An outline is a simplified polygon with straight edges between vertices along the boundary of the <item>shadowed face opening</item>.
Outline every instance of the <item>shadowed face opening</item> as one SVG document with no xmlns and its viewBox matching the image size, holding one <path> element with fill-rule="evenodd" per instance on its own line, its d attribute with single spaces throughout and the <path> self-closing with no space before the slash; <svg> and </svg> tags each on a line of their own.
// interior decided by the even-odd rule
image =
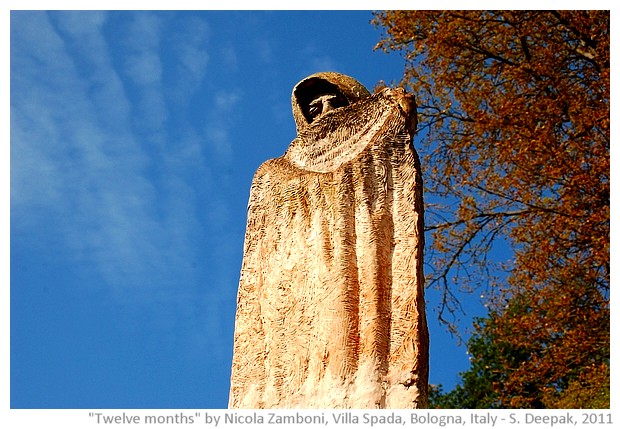
<svg viewBox="0 0 620 429">
<path fill-rule="evenodd" d="M 308 124 L 313 122 L 322 115 L 330 111 L 350 104 L 346 96 L 341 92 L 337 86 L 323 79 L 318 78 L 310 79 L 299 86 L 296 90 L 296 95 L 299 105 Z"/>
<path fill-rule="evenodd" d="M 320 116 L 332 110 L 348 105 L 348 102 L 342 94 L 319 94 L 310 103 L 308 107 L 307 117 L 309 117 L 309 122 L 311 123 Z"/>
</svg>

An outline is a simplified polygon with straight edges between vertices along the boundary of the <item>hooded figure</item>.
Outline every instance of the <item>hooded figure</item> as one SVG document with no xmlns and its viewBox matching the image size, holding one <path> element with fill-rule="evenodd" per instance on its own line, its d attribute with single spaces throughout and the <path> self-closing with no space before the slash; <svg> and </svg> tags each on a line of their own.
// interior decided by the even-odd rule
<svg viewBox="0 0 620 429">
<path fill-rule="evenodd" d="M 298 134 L 282 157 L 266 161 L 256 172 L 251 186 L 243 260 L 238 295 L 229 408 L 422 408 L 427 405 L 428 343 L 423 283 L 423 200 L 419 160 L 411 142 L 417 125 L 415 100 L 402 89 L 385 89 L 372 96 L 358 81 L 338 73 L 317 73 L 296 84 L 291 101 Z"/>
</svg>

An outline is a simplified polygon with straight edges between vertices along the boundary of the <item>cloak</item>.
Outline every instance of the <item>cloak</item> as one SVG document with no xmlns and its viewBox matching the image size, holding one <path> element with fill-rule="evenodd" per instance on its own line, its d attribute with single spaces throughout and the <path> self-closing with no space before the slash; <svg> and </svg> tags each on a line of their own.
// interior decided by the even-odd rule
<svg viewBox="0 0 620 429">
<path fill-rule="evenodd" d="M 385 89 L 372 96 L 358 81 L 343 75 L 331 72 L 312 75 L 295 86 L 292 99 L 298 134 L 282 157 L 266 161 L 255 173 L 250 193 L 244 251 L 238 294 L 229 408 L 422 408 L 427 405 L 428 343 L 423 284 L 423 205 L 420 163 L 412 144 L 416 123 L 416 107 L 412 96 L 401 89 Z M 337 107 L 313 119 L 308 109 L 309 103 L 317 94 L 337 94 Z"/>
</svg>

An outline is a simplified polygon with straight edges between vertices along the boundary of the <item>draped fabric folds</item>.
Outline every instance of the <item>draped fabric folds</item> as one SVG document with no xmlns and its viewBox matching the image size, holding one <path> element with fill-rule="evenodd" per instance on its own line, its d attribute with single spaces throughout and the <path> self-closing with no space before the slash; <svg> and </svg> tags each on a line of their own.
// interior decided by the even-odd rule
<svg viewBox="0 0 620 429">
<path fill-rule="evenodd" d="M 334 73 L 321 73 L 305 79 L 293 90 L 293 111 L 299 134 L 282 157 L 265 162 L 256 172 L 251 186 L 243 261 L 239 285 L 229 406 L 233 408 L 420 408 L 426 406 L 428 370 L 428 334 L 426 325 L 423 280 L 423 201 L 419 160 L 412 144 L 415 127 L 415 106 L 413 98 L 400 89 L 386 89 L 372 96 L 354 79 Z M 331 84 L 346 97 L 348 104 L 310 121 L 304 114 L 305 95 L 300 90 L 314 81 Z"/>
</svg>

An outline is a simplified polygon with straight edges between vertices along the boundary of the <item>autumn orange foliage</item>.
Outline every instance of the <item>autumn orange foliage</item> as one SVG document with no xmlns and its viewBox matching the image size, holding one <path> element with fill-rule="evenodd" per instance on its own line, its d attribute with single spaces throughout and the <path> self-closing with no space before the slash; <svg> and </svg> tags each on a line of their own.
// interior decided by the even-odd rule
<svg viewBox="0 0 620 429">
<path fill-rule="evenodd" d="M 445 308 L 455 309 L 452 289 L 456 284 L 471 287 L 492 284 L 488 272 L 490 251 L 499 238 L 507 240 L 515 254 L 511 261 L 506 261 L 507 280 L 493 283 L 493 301 L 488 303 L 496 316 L 496 334 L 517 346 L 527 346 L 531 353 L 517 368 L 511 368 L 503 386 L 499 387 L 505 406 L 561 406 L 561 395 L 594 379 L 609 383 L 610 189 L 610 11 L 388 11 L 375 14 L 374 24 L 384 29 L 378 49 L 403 52 L 406 72 L 400 85 L 415 93 L 418 102 L 420 149 L 424 159 L 427 205 L 427 228 L 432 235 L 433 254 L 428 283 L 443 290 Z M 507 311 L 518 301 L 521 311 Z"/>
</svg>

